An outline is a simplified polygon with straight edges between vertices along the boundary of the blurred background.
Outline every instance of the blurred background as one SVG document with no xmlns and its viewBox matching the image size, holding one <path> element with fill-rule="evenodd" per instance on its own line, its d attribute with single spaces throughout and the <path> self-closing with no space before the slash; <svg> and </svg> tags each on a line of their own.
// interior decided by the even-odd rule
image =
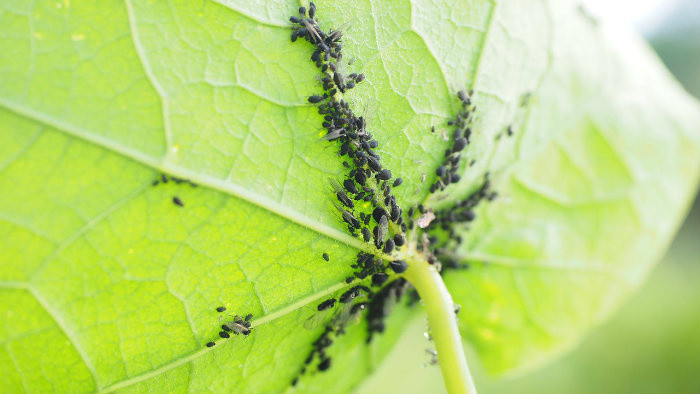
<svg viewBox="0 0 700 394">
<path fill-rule="evenodd" d="M 700 393 L 700 198 L 696 197 L 694 206 L 664 259 L 652 272 L 648 281 L 627 301 L 613 318 L 590 333 L 576 350 L 527 375 L 496 378 L 487 376 L 473 360 L 470 365 L 480 394 L 651 394 Z M 700 0 L 585 0 L 582 5 L 592 14 L 608 23 L 624 24 L 642 34 L 649 42 L 669 69 L 691 94 L 700 99 Z M 358 394 L 440 394 L 445 392 L 438 366 L 427 366 L 430 356 L 424 351 L 431 346 L 423 336 L 426 326 L 424 318 L 419 316 L 407 328 L 394 349 L 375 374 L 354 391 Z"/>
</svg>

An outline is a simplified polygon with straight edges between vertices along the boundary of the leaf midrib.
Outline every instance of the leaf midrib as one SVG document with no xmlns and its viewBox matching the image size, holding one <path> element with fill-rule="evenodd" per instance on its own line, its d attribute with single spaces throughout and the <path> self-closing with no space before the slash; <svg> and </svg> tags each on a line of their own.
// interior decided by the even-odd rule
<svg viewBox="0 0 700 394">
<path fill-rule="evenodd" d="M 361 251 L 377 254 L 377 250 L 370 245 L 345 233 L 309 217 L 265 196 L 244 188 L 240 185 L 182 167 L 167 161 L 167 154 L 160 159 L 154 158 L 137 150 L 130 148 L 61 120 L 5 99 L 0 96 L 0 106 L 24 117 L 41 123 L 71 136 L 91 143 L 121 155 L 153 169 L 176 177 L 190 180 L 198 184 L 237 198 L 264 209 L 274 214 Z M 382 255 L 386 259 L 390 259 L 390 256 Z"/>
</svg>

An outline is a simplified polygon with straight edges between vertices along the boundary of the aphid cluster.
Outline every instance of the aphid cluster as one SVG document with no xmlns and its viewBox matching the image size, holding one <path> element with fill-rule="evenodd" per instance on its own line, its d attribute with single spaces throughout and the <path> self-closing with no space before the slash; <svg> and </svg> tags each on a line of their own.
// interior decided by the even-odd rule
<svg viewBox="0 0 700 394">
<path fill-rule="evenodd" d="M 309 103 L 317 105 L 318 112 L 323 118 L 322 125 L 326 133 L 324 139 L 337 145 L 339 155 L 348 159 L 342 163 L 350 171 L 342 181 L 329 180 L 335 199 L 333 203 L 351 235 L 361 238 L 386 256 L 404 245 L 407 226 L 404 222 L 402 211 L 392 193 L 392 187 L 399 187 L 404 181 L 400 178 L 394 178 L 390 170 L 382 166 L 379 155 L 375 150 L 378 146 L 378 142 L 367 129 L 366 121 L 363 116 L 356 116 L 341 95 L 365 80 L 364 74 L 351 73 L 346 75 L 342 72 L 342 32 L 338 30 L 322 31 L 315 18 L 317 12 L 315 4 L 311 2 L 308 9 L 299 7 L 299 16 L 290 17 L 293 27 L 291 42 L 303 38 L 315 47 L 310 58 L 321 71 L 320 80 L 323 86 L 323 93 L 308 96 Z M 406 261 L 395 259 L 389 263 L 371 253 L 360 252 L 352 266 L 355 272 L 346 279 L 346 283 L 369 278 L 373 286 L 389 288 L 375 293 L 366 285 L 355 285 L 335 298 L 326 299 L 317 305 L 317 314 L 321 316 L 333 310 L 337 315 L 325 325 L 324 333 L 314 342 L 314 347 L 305 362 L 307 366 L 317 360 L 316 368 L 322 372 L 330 367 L 332 361 L 325 351 L 333 342 L 333 337 L 342 334 L 347 323 L 367 308 L 375 308 L 372 314 L 374 323 L 369 333 L 381 332 L 379 323 L 388 312 L 392 303 L 386 302 L 387 295 L 396 293 L 397 286 L 404 287 L 407 282 L 401 279 L 388 283 L 390 278 L 387 268 L 396 273 L 403 273 L 407 268 Z M 310 320 L 322 320 L 317 315 Z M 368 301 L 357 301 L 365 296 Z M 381 313 L 377 312 L 377 308 L 383 309 Z M 306 365 L 300 373 L 306 372 Z M 329 260 L 325 253 L 322 258 Z"/>
<path fill-rule="evenodd" d="M 469 144 L 472 131 L 470 126 L 473 121 L 473 115 L 477 107 L 471 103 L 472 90 L 468 93 L 462 90 L 458 92 L 458 97 L 461 103 L 461 108 L 454 120 L 448 120 L 447 125 L 454 128 L 452 146 L 446 150 L 444 163 L 436 169 L 437 180 L 430 186 L 430 192 L 433 193 L 439 190 L 444 190 L 449 184 L 458 182 L 461 178 L 458 173 L 461 157 L 461 153 Z"/>
<path fill-rule="evenodd" d="M 161 174 L 159 177 L 152 182 L 152 186 L 156 186 L 161 183 L 165 184 L 171 181 L 178 185 L 184 183 L 188 184 L 192 187 L 197 187 L 198 185 L 191 181 L 186 179 L 174 177 L 175 176 L 170 176 L 165 174 Z"/>
<path fill-rule="evenodd" d="M 250 334 L 252 330 L 252 314 L 248 314 L 244 317 L 236 315 L 229 315 L 231 319 L 227 319 L 220 315 L 219 322 L 224 321 L 221 325 L 221 330 L 218 334 L 220 338 L 226 339 L 230 338 L 231 334 L 236 335 L 242 334 L 242 335 L 246 336 Z M 216 312 L 221 313 L 226 312 L 226 307 L 222 306 L 216 307 Z M 207 347 L 213 347 L 217 343 L 211 341 L 206 344 Z"/>
<path fill-rule="evenodd" d="M 428 227 L 429 230 L 439 228 L 447 233 L 449 238 L 461 243 L 461 239 L 454 231 L 454 224 L 468 223 L 474 221 L 476 217 L 474 210 L 482 201 L 486 200 L 491 201 L 497 197 L 497 193 L 491 190 L 491 184 L 488 172 L 484 177 L 484 182 L 480 187 L 466 198 L 457 202 L 454 206 L 448 209 L 436 211 L 435 214 L 436 218 Z"/>
<path fill-rule="evenodd" d="M 400 300 L 408 286 L 408 282 L 402 278 L 398 278 L 381 289 L 370 301 L 368 307 L 368 324 L 367 328 L 368 332 L 367 343 L 371 341 L 375 333 L 382 333 L 385 329 L 385 325 L 384 321 L 398 301 Z"/>
<path fill-rule="evenodd" d="M 402 178 L 396 178 L 391 182 L 393 175 L 391 171 L 383 167 L 380 161 L 380 155 L 375 152 L 378 143 L 366 129 L 365 117 L 355 115 L 346 101 L 339 97 L 339 93 L 345 92 L 364 80 L 364 74 L 351 73 L 345 76 L 340 69 L 342 54 L 342 33 L 338 30 L 331 30 L 327 33 L 322 31 L 315 20 L 316 6 L 312 1 L 307 12 L 305 7 L 299 8 L 299 16 L 290 16 L 290 21 L 294 24 L 291 39 L 294 43 L 301 36 L 316 47 L 311 57 L 322 74 L 323 93 L 310 96 L 307 100 L 313 104 L 318 104 L 318 112 L 325 118 L 322 124 L 326 131 L 325 139 L 336 143 L 339 147 L 339 155 L 351 159 L 343 164 L 351 170 L 341 183 L 331 179 L 331 185 L 337 201 L 333 203 L 353 236 L 360 237 L 366 242 L 372 242 L 376 248 L 386 254 L 392 253 L 396 247 L 403 245 L 403 234 L 408 228 L 403 222 L 402 211 L 390 189 L 402 184 Z"/>
<path fill-rule="evenodd" d="M 198 185 L 191 181 L 184 179 L 166 175 L 167 174 L 162 174 L 150 184 L 154 187 L 162 183 L 165 184 L 171 181 L 178 185 L 184 183 L 188 184 L 192 187 L 196 187 Z M 184 203 L 181 198 L 177 196 L 173 196 L 172 199 L 173 204 L 179 207 L 184 207 Z"/>
</svg>

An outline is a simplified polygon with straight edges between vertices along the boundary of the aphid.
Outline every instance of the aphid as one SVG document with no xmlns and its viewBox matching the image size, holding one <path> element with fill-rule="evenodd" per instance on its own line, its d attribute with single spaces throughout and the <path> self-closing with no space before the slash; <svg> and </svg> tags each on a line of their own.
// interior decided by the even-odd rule
<svg viewBox="0 0 700 394">
<path fill-rule="evenodd" d="M 324 358 L 318 365 L 318 370 L 320 371 L 324 371 L 330 368 L 331 364 L 331 359 L 329 358 Z"/>
<path fill-rule="evenodd" d="M 215 346 L 215 342 L 208 342 L 206 345 L 207 347 L 211 347 Z"/>
<path fill-rule="evenodd" d="M 349 284 L 353 282 L 356 278 L 354 277 L 347 277 L 345 280 L 346 283 Z"/>
<path fill-rule="evenodd" d="M 458 96 L 461 101 L 465 104 L 467 105 L 471 104 L 470 98 L 469 97 L 465 91 L 461 90 L 458 92 Z"/>
<path fill-rule="evenodd" d="M 361 231 L 362 233 L 363 239 L 365 242 L 369 242 L 371 239 L 371 235 L 370 231 L 367 227 L 363 227 Z"/>
<path fill-rule="evenodd" d="M 325 261 L 329 261 L 329 257 L 328 253 L 324 253 L 323 252 L 322 257 Z"/>
<path fill-rule="evenodd" d="M 442 178 L 443 177 L 444 177 L 446 172 L 446 168 L 445 166 L 441 166 L 436 169 L 436 175 Z"/>
<path fill-rule="evenodd" d="M 314 104 L 319 102 L 325 99 L 325 97 L 321 95 L 313 95 L 308 98 L 309 103 L 314 103 Z"/>
<path fill-rule="evenodd" d="M 333 78 L 336 85 L 341 92 L 345 91 L 344 90 L 345 85 L 344 78 L 338 71 L 334 72 Z"/>
<path fill-rule="evenodd" d="M 246 315 L 244 320 L 247 322 L 251 321 L 251 320 L 253 316 L 252 314 L 248 314 Z"/>
<path fill-rule="evenodd" d="M 396 187 L 400 186 L 403 182 L 402 178 L 398 177 L 400 178 L 396 178 L 395 181 L 394 181 L 392 186 L 395 187 Z"/>
<path fill-rule="evenodd" d="M 322 311 L 332 307 L 335 305 L 336 300 L 335 298 L 331 298 L 324 301 L 317 306 L 318 311 Z"/>
<path fill-rule="evenodd" d="M 453 148 L 452 148 L 454 152 L 458 152 L 462 150 L 466 147 L 467 143 L 467 141 L 465 138 L 461 137 L 456 139 L 453 145 Z"/>
<path fill-rule="evenodd" d="M 386 235 L 388 228 L 388 221 L 386 216 L 382 216 L 379 221 L 378 223 L 377 230 L 377 238 L 379 242 L 383 242 L 384 239 Z"/>
<path fill-rule="evenodd" d="M 339 297 L 339 301 L 342 303 L 346 303 L 350 302 L 360 294 L 359 290 L 357 287 L 353 287 L 344 293 Z"/>
<path fill-rule="evenodd" d="M 375 158 L 371 156 L 368 159 L 368 163 L 367 163 L 370 168 L 371 169 L 376 172 L 381 171 L 382 168 L 380 163 L 379 163 L 378 159 Z"/>
<path fill-rule="evenodd" d="M 395 245 L 399 247 L 404 245 L 405 241 L 405 237 L 401 234 L 397 234 L 395 235 L 394 236 L 394 241 Z"/>
<path fill-rule="evenodd" d="M 381 222 L 380 221 L 382 216 L 388 216 L 387 211 L 380 207 L 376 207 L 378 208 L 375 208 L 372 214 L 372 216 L 377 223 Z"/>
<path fill-rule="evenodd" d="M 336 195 L 337 199 L 344 205 L 349 208 L 354 208 L 354 204 L 342 190 L 337 190 Z"/>
<path fill-rule="evenodd" d="M 364 186 L 366 182 L 366 177 L 363 171 L 358 171 L 357 173 L 356 171 L 355 178 L 356 182 L 362 186 Z"/>
<path fill-rule="evenodd" d="M 373 275 L 372 276 L 372 284 L 375 286 L 380 286 L 384 284 L 388 279 L 388 275 L 384 273 L 377 273 Z"/>
<path fill-rule="evenodd" d="M 300 6 L 298 10 L 299 14 L 303 17 L 306 16 L 306 8 L 302 6 L 301 7 Z"/>
<path fill-rule="evenodd" d="M 302 19 L 298 17 L 294 16 L 292 16 L 289 18 L 290 22 L 295 23 L 302 23 Z"/>
<path fill-rule="evenodd" d="M 388 239 L 385 243 L 383 250 L 384 253 L 389 254 L 392 252 L 395 246 L 394 241 L 393 239 Z"/>
<path fill-rule="evenodd" d="M 406 262 L 402 260 L 397 260 L 389 262 L 389 266 L 394 272 L 398 274 L 402 273 L 406 271 L 408 267 Z"/>
<path fill-rule="evenodd" d="M 184 207 L 184 203 L 183 202 L 179 197 L 176 196 L 172 198 L 173 203 L 178 206 L 180 207 Z"/>
<path fill-rule="evenodd" d="M 310 18 L 313 18 L 315 14 L 316 8 L 314 2 L 310 2 L 309 7 L 308 14 Z"/>
<path fill-rule="evenodd" d="M 390 170 L 388 169 L 383 169 L 377 173 L 376 178 L 380 180 L 389 180 L 392 176 L 392 174 Z"/>
<path fill-rule="evenodd" d="M 338 204 L 334 202 L 333 203 L 336 208 L 341 214 L 342 217 L 345 222 L 354 228 L 360 229 L 360 225 L 359 221 L 355 218 L 353 214 L 349 212 L 344 209 Z"/>
<path fill-rule="evenodd" d="M 401 211 L 396 204 L 392 204 L 391 213 L 391 217 L 392 221 L 396 221 L 395 222 L 399 220 L 401 213 Z"/>
<path fill-rule="evenodd" d="M 220 333 L 219 331 L 219 336 L 222 338 L 230 338 L 230 334 L 227 334 L 229 333 L 225 331 L 221 331 Z"/>
<path fill-rule="evenodd" d="M 343 183 L 344 188 L 350 193 L 352 194 L 356 194 L 359 192 L 358 191 L 352 179 L 345 179 Z"/>
<path fill-rule="evenodd" d="M 219 307 L 218 308 L 217 306 L 216 311 L 220 313 L 226 311 L 226 307 L 222 306 Z"/>
<path fill-rule="evenodd" d="M 431 133 L 435 133 L 435 126 L 431 126 Z"/>
</svg>

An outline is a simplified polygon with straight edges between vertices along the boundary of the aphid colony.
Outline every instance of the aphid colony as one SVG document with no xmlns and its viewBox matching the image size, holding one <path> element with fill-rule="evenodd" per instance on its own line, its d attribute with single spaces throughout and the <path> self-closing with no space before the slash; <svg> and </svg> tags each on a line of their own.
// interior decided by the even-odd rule
<svg viewBox="0 0 700 394">
<path fill-rule="evenodd" d="M 252 314 L 248 314 L 244 317 L 236 315 L 229 315 L 229 319 L 220 316 L 219 321 L 224 323 L 221 326 L 221 330 L 218 335 L 224 339 L 230 338 L 231 334 L 235 335 L 239 335 L 241 334 L 245 336 L 249 335 L 252 331 L 251 322 L 253 316 Z M 217 313 L 222 313 L 226 311 L 226 307 L 220 306 L 216 308 Z M 211 347 L 215 346 L 215 342 L 211 341 L 206 344 L 207 347 Z"/>
<path fill-rule="evenodd" d="M 449 120 L 447 124 L 454 127 L 452 146 L 446 150 L 444 163 L 436 169 L 437 181 L 431 185 L 430 190 L 431 194 L 439 190 L 444 190 L 446 186 L 452 183 L 457 183 L 461 178 L 458 173 L 461 157 L 461 153 L 469 144 L 472 131 L 470 126 L 473 121 L 473 114 L 477 107 L 472 104 L 470 96 L 474 93 L 472 92 L 458 91 L 458 97 L 461 103 L 461 108 L 455 119 Z"/>
<path fill-rule="evenodd" d="M 391 254 L 397 246 L 403 245 L 403 234 L 407 228 L 403 221 L 402 212 L 391 192 L 391 188 L 403 184 L 400 177 L 391 182 L 393 173 L 382 166 L 379 155 L 374 150 L 379 144 L 366 129 L 365 117 L 355 115 L 347 102 L 338 96 L 364 80 L 364 74 L 352 73 L 344 76 L 340 69 L 342 57 L 341 30 L 331 30 L 327 33 L 322 31 L 315 20 L 316 6 L 312 1 L 307 12 L 304 6 L 299 9 L 299 16 L 290 16 L 290 21 L 294 24 L 291 38 L 293 42 L 302 37 L 316 47 L 310 58 L 322 72 L 323 93 L 310 96 L 307 100 L 313 104 L 318 104 L 318 112 L 325 118 L 322 124 L 326 131 L 325 139 L 337 143 L 339 147 L 339 155 L 347 157 L 351 160 L 352 165 L 346 161 L 344 165 L 351 169 L 342 183 L 332 180 L 330 182 L 337 200 L 334 204 L 352 236 L 361 237 L 366 242 L 372 241 L 376 248 L 386 254 Z M 361 212 L 360 202 L 369 203 L 373 212 Z"/>
<path fill-rule="evenodd" d="M 457 202 L 454 206 L 449 209 L 435 211 L 436 218 L 429 226 L 427 230 L 433 232 L 438 229 L 447 235 L 439 238 L 434 236 L 428 238 L 431 244 L 442 264 L 443 268 L 466 268 L 466 266 L 456 261 L 448 254 L 441 253 L 441 250 L 447 246 L 451 242 L 457 245 L 462 242 L 462 238 L 455 231 L 455 225 L 469 223 L 476 219 L 475 209 L 482 201 L 492 201 L 497 197 L 497 193 L 491 190 L 491 184 L 488 172 L 484 177 L 484 182 L 480 187 L 466 198 Z"/>
<path fill-rule="evenodd" d="M 338 30 L 322 31 L 315 20 L 316 6 L 312 1 L 307 12 L 306 7 L 300 7 L 298 16 L 289 17 L 293 24 L 292 43 L 301 37 L 315 46 L 311 59 L 322 73 L 320 80 L 323 86 L 323 93 L 311 95 L 308 99 L 309 103 L 317 105 L 319 114 L 323 116 L 322 126 L 326 131 L 324 139 L 338 146 L 339 155 L 349 159 L 342 164 L 350 171 L 342 181 L 329 180 L 335 198 L 334 205 L 351 235 L 361 238 L 386 256 L 405 245 L 405 232 L 407 228 L 400 208 L 390 188 L 400 186 L 404 181 L 400 178 L 393 179 L 392 171 L 382 167 L 380 155 L 375 152 L 378 143 L 366 129 L 367 125 L 363 116 L 355 116 L 348 103 L 339 96 L 364 81 L 364 74 L 351 73 L 345 76 L 341 71 L 342 49 L 342 32 Z M 315 326 L 311 322 L 324 322 L 325 327 L 306 360 L 306 366 L 317 360 L 316 368 L 321 372 L 331 367 L 331 360 L 325 349 L 332 344 L 335 336 L 342 334 L 347 323 L 367 308 L 375 323 L 370 325 L 368 341 L 373 333 L 383 331 L 383 319 L 395 302 L 387 302 L 390 294 L 397 293 L 386 289 L 404 288 L 407 282 L 402 279 L 389 283 L 390 276 L 387 272 L 387 268 L 396 273 L 402 273 L 408 268 L 405 261 L 397 259 L 388 263 L 371 253 L 360 252 L 351 267 L 355 269 L 354 275 L 346 278 L 346 283 L 369 278 L 372 286 L 383 287 L 377 294 L 365 285 L 356 285 L 345 291 L 337 297 L 324 300 L 317 305 L 317 312 L 304 324 L 307 328 Z M 329 256 L 325 252 L 322 257 L 328 262 Z M 305 365 L 299 374 L 304 374 L 307 369 Z M 334 317 L 328 320 L 328 313 L 333 313 Z M 365 296 L 367 301 L 356 301 Z M 292 383 L 296 385 L 297 377 Z"/>
<path fill-rule="evenodd" d="M 197 187 L 197 185 L 191 181 L 184 179 L 166 175 L 167 174 L 162 174 L 150 184 L 154 187 L 162 183 L 166 184 L 171 181 L 178 185 L 184 183 L 188 184 L 192 187 Z M 184 203 L 181 198 L 177 196 L 172 196 L 172 203 L 178 207 L 184 207 Z"/>
<path fill-rule="evenodd" d="M 349 159 L 342 164 L 350 171 L 342 181 L 329 180 L 335 199 L 333 203 L 350 234 L 374 246 L 377 253 L 360 252 L 351 267 L 356 271 L 346 279 L 346 283 L 368 279 L 373 287 L 380 288 L 376 293 L 364 285 L 353 286 L 338 296 L 321 301 L 316 307 L 316 311 L 304 325 L 308 330 L 323 322 L 324 329 L 307 358 L 299 376 L 292 381 L 293 386 L 315 360 L 317 371 L 324 371 L 331 367 L 331 359 L 326 350 L 337 336 L 342 334 L 346 325 L 366 309 L 368 321 L 368 343 L 374 334 L 385 331 L 384 320 L 409 286 L 408 282 L 402 278 L 391 280 L 390 272 L 401 274 L 407 270 L 409 264 L 399 259 L 384 259 L 406 244 L 405 232 L 414 224 L 416 208 L 412 207 L 407 214 L 408 223 L 404 223 L 404 215 L 392 192 L 392 187 L 399 187 L 404 181 L 400 178 L 393 179 L 392 172 L 382 166 L 379 155 L 375 150 L 379 144 L 368 131 L 364 117 L 355 115 L 341 95 L 365 80 L 364 74 L 351 73 L 347 75 L 342 74 L 342 31 L 336 30 L 322 31 L 315 18 L 317 11 L 315 4 L 311 2 L 308 9 L 299 7 L 299 16 L 291 16 L 292 27 L 291 42 L 303 38 L 315 47 L 310 59 L 320 70 L 323 93 L 308 96 L 308 102 L 317 106 L 318 112 L 323 118 L 322 126 L 325 130 L 325 140 L 337 144 L 339 155 Z M 462 108 L 455 119 L 447 123 L 454 128 L 452 146 L 446 150 L 444 163 L 436 171 L 438 179 L 430 188 L 431 193 L 445 189 L 447 185 L 460 181 L 458 170 L 462 152 L 469 143 L 474 107 L 471 102 L 471 94 L 462 91 L 458 93 Z M 432 252 L 431 242 L 437 244 L 437 237 L 428 237 L 428 231 L 453 219 L 460 220 L 462 216 L 451 218 L 447 212 L 438 212 L 433 220 L 425 224 L 421 247 L 431 265 L 438 261 Z M 460 208 L 458 215 L 464 215 L 475 206 L 475 201 L 469 199 Z M 428 213 L 420 204 L 418 210 L 422 216 Z M 323 259 L 329 261 L 328 253 L 323 253 Z"/>
</svg>

